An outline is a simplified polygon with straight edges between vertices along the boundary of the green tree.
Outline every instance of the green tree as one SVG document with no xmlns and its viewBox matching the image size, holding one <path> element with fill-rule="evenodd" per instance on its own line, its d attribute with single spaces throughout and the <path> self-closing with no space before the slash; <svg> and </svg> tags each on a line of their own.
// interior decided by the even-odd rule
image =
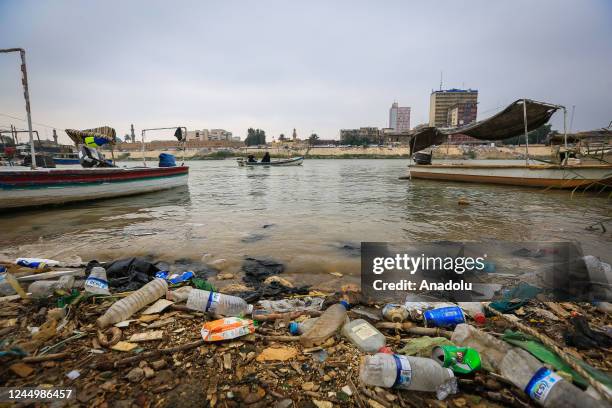
<svg viewBox="0 0 612 408">
<path fill-rule="evenodd" d="M 319 136 L 315 133 L 314 133 L 310 135 L 308 139 L 309 143 L 310 146 L 316 145 L 318 140 L 319 140 Z"/>
<path fill-rule="evenodd" d="M 286 140 L 286 138 L 284 134 L 282 133 L 281 133 L 278 140 L 281 141 L 281 142 Z"/>
<path fill-rule="evenodd" d="M 245 145 L 249 146 L 258 145 L 265 145 L 266 143 L 266 139 L 265 132 L 264 130 L 258 129 L 249 128 L 247 131 L 247 136 L 245 139 Z"/>
</svg>

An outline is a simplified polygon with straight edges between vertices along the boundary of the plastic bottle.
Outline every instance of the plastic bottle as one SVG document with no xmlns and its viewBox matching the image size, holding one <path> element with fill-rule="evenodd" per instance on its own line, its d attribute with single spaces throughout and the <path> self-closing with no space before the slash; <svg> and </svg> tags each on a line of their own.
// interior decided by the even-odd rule
<svg viewBox="0 0 612 408">
<path fill-rule="evenodd" d="M 476 350 L 480 355 L 483 368 L 499 372 L 499 366 L 506 354 L 511 348 L 509 344 L 486 333 L 468 324 L 460 324 L 456 326 L 451 337 L 451 341 L 458 346 L 466 347 L 470 347 Z"/>
<path fill-rule="evenodd" d="M 168 288 L 167 282 L 163 279 L 155 279 L 142 287 L 137 291 L 122 299 L 114 303 L 102 316 L 97 319 L 97 325 L 101 328 L 105 328 L 110 325 L 127 319 L 140 309 L 158 299 L 165 294 Z"/>
<path fill-rule="evenodd" d="M 404 305 L 395 304 L 391 304 L 391 303 L 384 306 L 382 310 L 382 314 L 385 319 L 392 322 L 401 323 L 409 318 L 409 313 L 407 309 Z"/>
<path fill-rule="evenodd" d="M 28 290 L 34 298 L 42 298 L 47 297 L 54 294 L 55 291 L 60 290 L 69 291 L 74 285 L 75 281 L 75 277 L 71 275 L 63 276 L 58 280 L 56 281 L 48 280 L 44 280 L 36 281 L 30 284 Z"/>
<path fill-rule="evenodd" d="M 388 388 L 393 387 L 410 390 L 436 392 L 439 399 L 443 399 L 450 394 L 457 392 L 457 384 L 452 370 L 442 367 L 432 359 L 392 354 L 378 353 L 371 356 L 366 356 L 360 363 L 360 380 L 367 385 Z"/>
<path fill-rule="evenodd" d="M 411 320 L 416 321 L 422 320 L 424 312 L 428 310 L 445 307 L 456 306 L 452 304 L 445 302 L 433 302 L 417 301 L 407 300 L 404 305 L 408 312 Z"/>
<path fill-rule="evenodd" d="M 524 350 L 516 348 L 512 348 L 503 359 L 500 365 L 500 374 L 529 395 L 535 402 L 544 407 L 592 408 L 610 406 L 606 403 L 595 399 L 572 384 L 542 365 L 540 361 Z"/>
<path fill-rule="evenodd" d="M 241 298 L 229 295 L 197 289 L 192 289 L 189 294 L 186 305 L 189 309 L 205 312 L 212 313 L 224 316 L 240 316 L 246 314 L 251 314 L 253 307 Z"/>
<path fill-rule="evenodd" d="M 2 272 L 0 275 L 0 290 L 2 294 L 11 295 L 17 293 L 22 299 L 26 299 L 27 295 L 15 277 L 11 273 L 7 272 Z"/>
<path fill-rule="evenodd" d="M 317 311 L 321 309 L 325 299 L 320 297 L 305 297 L 301 298 L 297 298 L 276 300 L 262 300 L 258 302 L 259 307 L 273 313 L 281 313 L 295 311 L 304 311 L 308 310 L 313 311 Z"/>
<path fill-rule="evenodd" d="M 603 301 L 599 301 L 597 302 L 593 302 L 593 304 L 597 310 L 603 313 L 609 314 L 612 313 L 612 304 L 608 302 Z"/>
<path fill-rule="evenodd" d="M 483 307 L 481 303 L 477 302 L 458 302 L 459 307 L 478 324 L 485 324 L 486 320 Z"/>
<path fill-rule="evenodd" d="M 289 331 L 292 335 L 300 335 L 311 329 L 318 319 L 318 318 L 314 317 L 316 318 L 310 318 L 301 322 L 291 322 L 288 327 Z"/>
<path fill-rule="evenodd" d="M 342 334 L 362 352 L 371 353 L 378 352 L 386 343 L 385 336 L 378 330 L 368 322 L 362 319 L 356 319 L 344 325 L 342 329 Z"/>
<path fill-rule="evenodd" d="M 110 294 L 109 287 L 107 279 L 106 270 L 101 267 L 93 267 L 88 278 L 86 279 L 84 287 L 86 292 L 97 294 L 108 295 Z"/>
<path fill-rule="evenodd" d="M 190 286 L 184 286 L 172 291 L 168 291 L 166 295 L 167 299 L 172 301 L 179 302 L 185 301 L 188 299 L 189 295 L 194 288 Z"/>
<path fill-rule="evenodd" d="M 17 265 L 34 269 L 43 269 L 48 266 L 57 266 L 61 262 L 53 260 L 40 258 L 17 258 L 15 262 Z"/>
<path fill-rule="evenodd" d="M 458 324 L 465 323 L 465 317 L 462 310 L 459 306 L 453 305 L 448 307 L 444 307 L 428 310 L 423 313 L 423 318 L 426 327 L 453 327 Z"/>
<path fill-rule="evenodd" d="M 339 303 L 331 306 L 318 318 L 316 323 L 307 331 L 302 334 L 300 338 L 300 343 L 305 347 L 313 347 L 321 344 L 331 337 L 341 328 L 345 321 L 346 317 L 346 313 L 348 306 L 348 302 L 342 301 Z"/>
</svg>

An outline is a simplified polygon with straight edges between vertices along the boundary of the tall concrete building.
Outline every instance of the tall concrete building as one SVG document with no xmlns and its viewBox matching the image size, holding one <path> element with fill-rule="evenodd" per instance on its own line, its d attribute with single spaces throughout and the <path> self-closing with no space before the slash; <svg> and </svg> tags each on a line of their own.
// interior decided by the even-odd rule
<svg viewBox="0 0 612 408">
<path fill-rule="evenodd" d="M 478 100 L 478 91 L 470 89 L 465 90 L 459 89 L 450 89 L 446 90 L 432 91 L 430 99 L 429 125 L 437 127 L 449 127 L 453 126 L 448 119 L 452 119 L 453 115 L 449 115 L 449 110 L 457 108 L 455 115 L 457 118 L 457 123 L 461 120 L 465 122 L 473 116 L 473 122 L 476 118 L 476 107 Z M 465 108 L 459 108 L 458 105 L 463 105 L 468 104 Z M 459 117 L 462 112 L 467 112 L 464 117 Z"/>
<path fill-rule="evenodd" d="M 410 117 L 411 107 L 399 107 L 398 103 L 394 102 L 391 107 L 389 111 L 389 128 L 397 132 L 407 131 L 410 130 Z"/>
</svg>

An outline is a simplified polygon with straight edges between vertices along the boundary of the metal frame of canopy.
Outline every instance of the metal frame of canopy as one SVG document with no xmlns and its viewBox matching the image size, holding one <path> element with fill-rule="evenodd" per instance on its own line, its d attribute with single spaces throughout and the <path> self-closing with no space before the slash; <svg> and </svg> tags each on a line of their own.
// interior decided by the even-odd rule
<svg viewBox="0 0 612 408">
<path fill-rule="evenodd" d="M 180 129 L 184 130 L 184 137 L 178 142 L 183 144 L 182 155 L 182 161 L 181 166 L 185 165 L 184 164 L 186 144 L 187 130 L 186 126 L 176 126 L 172 127 L 166 127 L 156 128 L 142 129 L 141 133 L 142 143 L 141 149 L 143 162 L 143 166 L 146 167 L 145 146 L 145 131 L 163 130 Z"/>
</svg>

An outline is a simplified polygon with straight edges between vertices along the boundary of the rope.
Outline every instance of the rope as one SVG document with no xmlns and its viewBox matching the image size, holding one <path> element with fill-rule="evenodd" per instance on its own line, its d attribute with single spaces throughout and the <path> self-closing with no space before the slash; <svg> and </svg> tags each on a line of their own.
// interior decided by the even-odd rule
<svg viewBox="0 0 612 408">
<path fill-rule="evenodd" d="M 549 347 L 565 362 L 579 374 L 587 380 L 592 387 L 598 391 L 600 395 L 608 401 L 612 401 L 612 395 L 607 387 L 594 379 L 563 350 L 557 346 L 555 342 L 547 336 L 530 327 L 509 318 L 493 308 L 488 303 L 484 302 L 482 303 L 486 310 L 497 316 L 502 318 L 520 330 L 537 338 L 540 342 Z"/>
</svg>

